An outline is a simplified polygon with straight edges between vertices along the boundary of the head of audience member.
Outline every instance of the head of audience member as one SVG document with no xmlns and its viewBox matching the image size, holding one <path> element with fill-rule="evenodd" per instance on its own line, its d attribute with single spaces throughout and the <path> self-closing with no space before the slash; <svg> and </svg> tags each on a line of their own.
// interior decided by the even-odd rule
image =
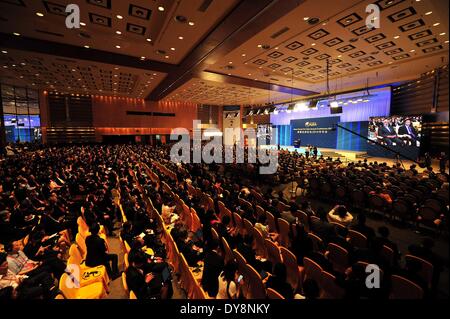
<svg viewBox="0 0 450 319">
<path fill-rule="evenodd" d="M 339 207 L 338 205 L 337 211 L 336 209 L 337 214 L 340 218 L 344 218 L 346 217 L 348 212 L 346 206 L 342 205 L 340 205 Z"/>
<path fill-rule="evenodd" d="M 129 263 L 134 267 L 140 269 L 142 269 L 146 263 L 146 257 L 144 253 L 140 250 L 131 250 L 129 256 L 128 255 Z"/>
<path fill-rule="evenodd" d="M 223 278 L 228 282 L 234 281 L 236 279 L 236 275 L 238 267 L 237 268 L 237 263 L 233 261 L 230 261 L 226 263 L 223 270 Z"/>
<path fill-rule="evenodd" d="M 265 225 L 267 220 L 267 218 L 265 214 L 262 214 L 258 216 L 257 222 L 263 225 Z"/>
<path fill-rule="evenodd" d="M 228 226 L 230 224 L 231 220 L 230 216 L 226 215 L 225 214 L 222 218 L 221 222 L 224 226 Z"/>
<path fill-rule="evenodd" d="M 93 234 L 94 236 L 99 234 L 100 228 L 100 227 L 99 223 L 92 223 L 92 224 L 89 228 L 89 230 L 92 236 Z"/>
<path fill-rule="evenodd" d="M 246 235 L 245 235 L 243 240 L 244 244 L 251 247 L 253 242 L 253 236 L 248 234 Z"/>
</svg>

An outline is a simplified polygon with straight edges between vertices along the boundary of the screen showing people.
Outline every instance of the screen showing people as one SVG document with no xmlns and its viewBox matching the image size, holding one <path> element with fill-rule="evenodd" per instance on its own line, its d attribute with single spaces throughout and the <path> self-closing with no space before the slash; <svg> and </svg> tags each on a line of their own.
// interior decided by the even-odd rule
<svg viewBox="0 0 450 319">
<path fill-rule="evenodd" d="M 422 121 L 422 116 L 391 116 L 389 117 L 371 117 L 369 121 L 369 140 L 385 145 L 392 148 L 401 148 L 408 147 L 419 148 L 420 144 Z"/>
</svg>

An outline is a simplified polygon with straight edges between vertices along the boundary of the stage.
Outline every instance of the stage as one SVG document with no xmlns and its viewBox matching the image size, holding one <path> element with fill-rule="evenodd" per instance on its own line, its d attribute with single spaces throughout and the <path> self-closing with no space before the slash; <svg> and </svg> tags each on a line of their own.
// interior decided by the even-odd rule
<svg viewBox="0 0 450 319">
<path fill-rule="evenodd" d="M 397 159 L 378 157 L 373 157 L 368 155 L 367 152 L 359 151 L 352 151 L 335 149 L 325 148 L 318 148 L 318 156 L 323 155 L 325 158 L 330 157 L 334 160 L 338 158 L 344 163 L 349 162 L 356 162 L 360 160 L 363 161 L 365 158 L 369 162 L 387 163 L 388 165 L 392 165 L 397 163 Z M 282 145 L 279 149 L 305 154 L 306 147 L 295 148 L 294 146 L 288 146 Z M 423 171 L 423 168 L 418 167 L 418 165 L 412 161 L 403 159 L 399 162 L 408 170 L 411 165 L 415 164 L 416 168 L 419 172 Z M 434 171 L 439 172 L 439 160 L 432 160 L 432 166 Z M 272 149 L 276 149 L 279 147 L 275 145 L 268 145 L 267 148 Z"/>
</svg>

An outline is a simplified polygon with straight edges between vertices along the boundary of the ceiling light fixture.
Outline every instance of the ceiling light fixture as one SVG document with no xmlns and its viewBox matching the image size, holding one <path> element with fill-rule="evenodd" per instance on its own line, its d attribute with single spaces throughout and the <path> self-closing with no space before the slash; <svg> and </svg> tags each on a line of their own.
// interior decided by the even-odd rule
<svg viewBox="0 0 450 319">
<path fill-rule="evenodd" d="M 114 46 L 118 49 L 120 49 L 122 47 L 119 45 Z"/>
<path fill-rule="evenodd" d="M 84 48 L 89 49 L 90 47 L 91 46 L 85 45 Z"/>
<path fill-rule="evenodd" d="M 4 54 L 5 54 L 9 53 L 5 50 L 0 51 Z"/>
<path fill-rule="evenodd" d="M 440 33 L 440 36 L 442 36 L 446 34 L 447 33 L 444 32 Z"/>
<path fill-rule="evenodd" d="M 151 42 L 152 40 L 149 38 L 146 39 L 147 42 Z"/>
<path fill-rule="evenodd" d="M 430 12 L 426 12 L 425 15 L 429 15 L 432 14 L 432 11 L 428 11 Z"/>
<path fill-rule="evenodd" d="M 438 22 L 436 23 L 434 23 L 433 26 L 437 26 L 441 24 Z"/>
<path fill-rule="evenodd" d="M 81 27 L 82 26 L 86 26 L 86 23 L 82 22 L 80 22 Z"/>
<path fill-rule="evenodd" d="M 190 26 L 194 26 L 196 24 L 192 21 L 190 21 L 188 23 Z"/>
<path fill-rule="evenodd" d="M 305 21 L 309 20 L 309 17 L 304 17 L 303 20 Z"/>
<path fill-rule="evenodd" d="M 123 33 L 120 31 L 116 31 L 116 34 L 121 35 Z"/>
<path fill-rule="evenodd" d="M 166 9 L 162 6 L 159 6 L 158 9 L 158 11 L 162 12 Z"/>
<path fill-rule="evenodd" d="M 14 32 L 13 35 L 18 36 L 20 36 L 20 33 Z"/>
<path fill-rule="evenodd" d="M 37 12 L 36 15 L 40 17 L 43 17 L 45 15 L 43 13 L 39 12 Z"/>
<path fill-rule="evenodd" d="M 164 57 L 167 59 L 169 59 L 169 56 L 167 55 Z"/>
<path fill-rule="evenodd" d="M 122 19 L 124 18 L 120 15 L 116 15 L 116 18 L 121 19 Z"/>
<path fill-rule="evenodd" d="M 398 36 L 394 36 L 394 39 L 398 39 L 400 36 L 396 35 Z"/>
<path fill-rule="evenodd" d="M 175 48 L 173 47 L 171 48 L 170 49 L 170 50 L 175 51 Z"/>
<path fill-rule="evenodd" d="M 183 40 L 185 38 L 183 36 L 179 36 L 178 38 L 179 40 Z"/>
</svg>

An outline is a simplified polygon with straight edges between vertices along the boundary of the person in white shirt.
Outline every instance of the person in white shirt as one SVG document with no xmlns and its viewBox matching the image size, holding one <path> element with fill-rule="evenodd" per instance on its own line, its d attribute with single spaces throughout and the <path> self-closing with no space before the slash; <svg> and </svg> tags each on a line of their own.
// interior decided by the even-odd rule
<svg viewBox="0 0 450 319">
<path fill-rule="evenodd" d="M 344 205 L 337 205 L 327 214 L 327 219 L 329 222 L 333 222 L 341 224 L 344 226 L 348 226 L 352 223 L 353 219 L 353 215 L 349 213 L 347 209 Z"/>
<path fill-rule="evenodd" d="M 239 290 L 240 292 L 239 285 L 238 278 L 240 277 L 236 278 L 237 274 L 237 264 L 234 262 L 228 262 L 224 267 L 224 269 L 219 276 L 218 281 L 219 279 L 219 289 L 217 294 L 216 299 L 237 299 L 239 296 Z M 242 283 L 242 277 L 241 280 Z"/>
</svg>

